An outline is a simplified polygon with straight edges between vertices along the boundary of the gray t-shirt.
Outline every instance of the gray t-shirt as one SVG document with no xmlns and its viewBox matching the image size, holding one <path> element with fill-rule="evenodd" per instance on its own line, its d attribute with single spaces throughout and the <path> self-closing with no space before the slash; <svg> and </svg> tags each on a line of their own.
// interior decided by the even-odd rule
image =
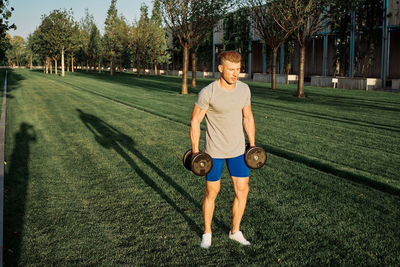
<svg viewBox="0 0 400 267">
<path fill-rule="evenodd" d="M 251 93 L 248 85 L 238 80 L 235 88 L 231 90 L 227 90 L 222 88 L 218 85 L 218 81 L 214 81 L 199 92 L 198 98 L 195 104 L 201 109 L 206 111 L 206 127 L 207 125 L 206 135 L 205 152 L 214 158 L 231 158 L 236 157 L 244 153 L 245 149 L 245 141 L 243 129 L 243 116 L 242 109 L 250 104 Z"/>
</svg>

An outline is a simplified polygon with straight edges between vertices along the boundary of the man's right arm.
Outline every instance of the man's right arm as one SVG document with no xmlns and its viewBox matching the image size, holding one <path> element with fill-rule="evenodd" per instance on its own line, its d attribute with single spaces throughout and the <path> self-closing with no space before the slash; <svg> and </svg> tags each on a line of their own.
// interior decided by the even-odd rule
<svg viewBox="0 0 400 267">
<path fill-rule="evenodd" d="M 201 130 L 200 125 L 207 111 L 200 108 L 196 105 L 195 104 L 193 110 L 192 114 L 190 131 L 190 135 L 192 146 L 192 153 L 198 153 L 199 151 L 199 141 L 201 133 Z"/>
</svg>

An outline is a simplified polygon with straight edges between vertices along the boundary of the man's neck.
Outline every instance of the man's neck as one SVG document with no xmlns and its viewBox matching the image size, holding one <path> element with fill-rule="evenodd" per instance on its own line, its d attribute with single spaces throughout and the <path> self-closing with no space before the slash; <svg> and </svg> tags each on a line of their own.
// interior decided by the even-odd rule
<svg viewBox="0 0 400 267">
<path fill-rule="evenodd" d="M 230 84 L 226 82 L 226 80 L 221 77 L 218 80 L 218 85 L 223 89 L 228 90 L 232 90 L 236 87 L 236 83 Z"/>
</svg>

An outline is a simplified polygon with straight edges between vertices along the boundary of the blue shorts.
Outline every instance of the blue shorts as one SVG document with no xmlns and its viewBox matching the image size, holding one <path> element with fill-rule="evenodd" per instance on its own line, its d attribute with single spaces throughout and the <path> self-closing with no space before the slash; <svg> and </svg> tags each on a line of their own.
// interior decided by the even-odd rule
<svg viewBox="0 0 400 267">
<path fill-rule="evenodd" d="M 219 181 L 222 175 L 222 173 L 224 166 L 225 161 L 226 161 L 229 172 L 231 176 L 238 177 L 249 177 L 249 169 L 245 162 L 244 158 L 244 154 L 234 158 L 213 158 L 213 166 L 210 172 L 207 174 L 206 179 L 208 181 Z"/>
</svg>

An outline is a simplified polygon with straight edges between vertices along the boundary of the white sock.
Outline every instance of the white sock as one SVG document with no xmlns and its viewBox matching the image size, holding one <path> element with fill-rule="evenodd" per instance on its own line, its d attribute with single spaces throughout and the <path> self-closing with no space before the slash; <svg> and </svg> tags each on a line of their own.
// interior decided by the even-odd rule
<svg viewBox="0 0 400 267">
<path fill-rule="evenodd" d="M 211 245 L 211 237 L 212 237 L 211 233 L 206 233 L 202 235 L 202 240 L 200 246 L 203 248 L 208 249 Z"/>
</svg>

